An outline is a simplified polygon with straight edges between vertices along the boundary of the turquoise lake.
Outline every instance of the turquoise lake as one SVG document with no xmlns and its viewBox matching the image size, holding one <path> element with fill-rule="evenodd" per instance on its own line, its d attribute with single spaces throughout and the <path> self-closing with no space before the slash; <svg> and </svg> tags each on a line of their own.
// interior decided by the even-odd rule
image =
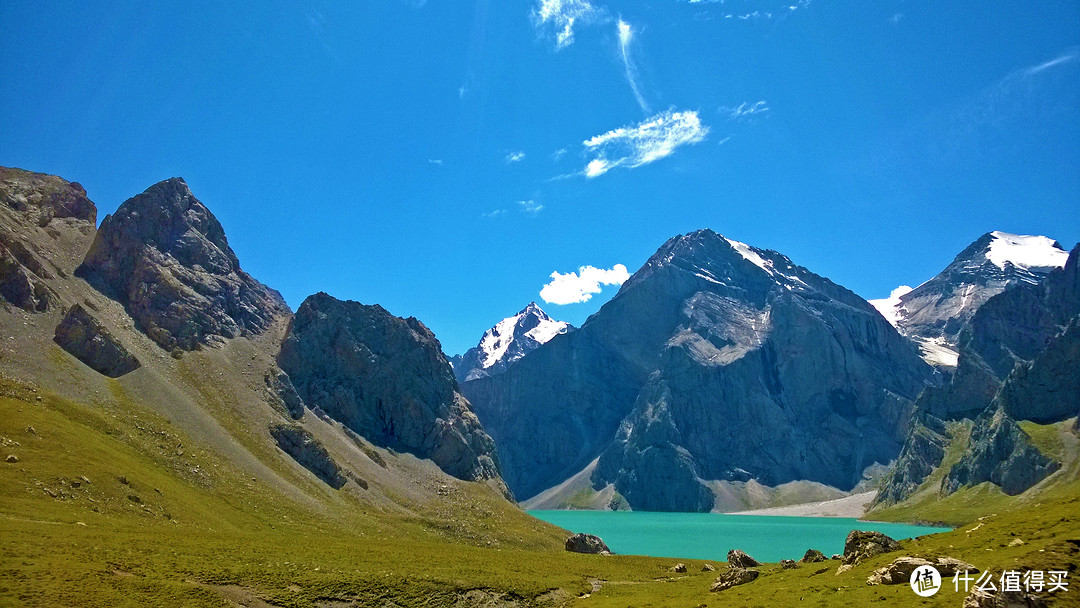
<svg viewBox="0 0 1080 608">
<path fill-rule="evenodd" d="M 581 532 L 600 536 L 614 553 L 650 556 L 725 561 L 728 550 L 736 548 L 763 562 L 776 562 L 782 559 L 800 559 L 808 548 L 818 549 L 827 556 L 842 552 L 846 534 L 855 529 L 880 531 L 895 539 L 904 539 L 948 530 L 942 528 L 886 523 L 863 522 L 853 518 L 762 516 L 704 513 L 617 512 L 603 511 L 529 510 L 530 515 L 576 533 Z"/>
</svg>

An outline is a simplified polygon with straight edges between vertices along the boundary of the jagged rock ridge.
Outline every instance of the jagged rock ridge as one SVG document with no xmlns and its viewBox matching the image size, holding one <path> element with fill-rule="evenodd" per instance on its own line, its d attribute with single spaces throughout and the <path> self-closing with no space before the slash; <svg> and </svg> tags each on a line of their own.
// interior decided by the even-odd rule
<svg viewBox="0 0 1080 608">
<path fill-rule="evenodd" d="M 463 480 L 501 480 L 494 442 L 486 434 L 459 389 L 439 343 L 432 332 L 415 318 L 400 319 L 377 305 L 369 306 L 353 301 L 341 301 L 321 292 L 306 299 L 295 314 L 278 358 L 279 365 L 289 376 L 298 394 L 309 407 L 317 407 L 371 442 L 431 459 L 446 472 Z"/>
<path fill-rule="evenodd" d="M 455 376 L 460 384 L 473 379 L 501 373 L 510 365 L 558 335 L 575 330 L 571 324 L 554 320 L 535 303 L 531 302 L 527 307 L 513 316 L 504 319 L 485 332 L 477 346 L 470 349 L 463 354 L 451 358 Z"/>
<path fill-rule="evenodd" d="M 191 350 L 223 340 L 264 331 L 277 319 L 288 315 L 289 311 L 280 294 L 260 283 L 242 270 L 218 220 L 192 193 L 180 177 L 158 183 L 123 203 L 114 214 L 105 217 L 78 274 L 123 303 L 140 328 L 163 348 Z"/>
<path fill-rule="evenodd" d="M 500 447 L 506 478 L 517 494 L 528 497 L 562 481 L 601 455 L 593 477 L 594 487 L 612 483 L 636 510 L 711 510 L 713 497 L 704 480 L 757 480 L 769 486 L 801 478 L 850 489 L 867 466 L 890 461 L 899 452 L 911 403 L 932 374 L 911 344 L 859 297 L 774 252 L 757 249 L 705 230 L 670 239 L 583 328 L 541 347 L 500 375 L 468 381 L 463 388 Z"/>
</svg>

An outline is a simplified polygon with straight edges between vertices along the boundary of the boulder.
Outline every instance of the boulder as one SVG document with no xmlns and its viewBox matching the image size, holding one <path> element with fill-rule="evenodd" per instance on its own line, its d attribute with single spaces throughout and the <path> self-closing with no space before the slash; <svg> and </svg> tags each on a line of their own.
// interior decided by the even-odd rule
<svg viewBox="0 0 1080 608">
<path fill-rule="evenodd" d="M 872 585 L 883 584 L 887 585 L 898 584 L 907 584 L 910 580 L 912 572 L 922 566 L 933 566 L 938 570 L 942 577 L 950 576 L 963 571 L 974 573 L 979 571 L 975 566 L 953 558 L 943 557 L 932 559 L 905 556 L 897 558 L 889 564 L 874 571 L 867 579 L 867 584 Z"/>
<path fill-rule="evenodd" d="M 92 314 L 79 304 L 75 304 L 69 310 L 55 331 L 54 340 L 59 346 L 97 372 L 110 377 L 119 377 L 140 367 L 140 363 Z"/>
<path fill-rule="evenodd" d="M 814 563 L 826 561 L 825 555 L 821 552 L 815 549 L 810 548 L 812 549 L 808 549 L 800 561 L 807 563 Z"/>
<path fill-rule="evenodd" d="M 793 569 L 797 567 L 797 563 L 793 560 L 789 559 L 784 559 L 780 561 L 782 569 Z"/>
<path fill-rule="evenodd" d="M 683 573 L 687 572 L 687 566 L 683 563 L 678 563 L 673 566 L 669 568 L 669 571 L 676 573 Z"/>
<path fill-rule="evenodd" d="M 569 537 L 565 542 L 565 550 L 571 552 L 593 554 L 610 555 L 610 550 L 600 537 L 594 535 L 582 533 L 576 533 Z"/>
<path fill-rule="evenodd" d="M 762 565 L 761 564 L 743 551 L 736 549 L 731 549 L 727 555 L 727 561 L 730 567 L 739 568 L 749 568 Z"/>
<path fill-rule="evenodd" d="M 702 566 L 701 571 L 704 572 L 709 572 L 716 571 L 716 567 L 711 564 L 706 563 Z"/>
<path fill-rule="evenodd" d="M 842 559 L 843 563 L 853 565 L 858 563 L 862 560 L 881 554 L 901 549 L 900 543 L 882 533 L 874 531 L 866 531 L 852 530 L 846 538 Z"/>
<path fill-rule="evenodd" d="M 759 574 L 757 570 L 734 567 L 730 567 L 719 575 L 710 588 L 710 592 L 716 592 L 724 590 L 734 586 L 748 583 L 758 578 Z"/>
</svg>

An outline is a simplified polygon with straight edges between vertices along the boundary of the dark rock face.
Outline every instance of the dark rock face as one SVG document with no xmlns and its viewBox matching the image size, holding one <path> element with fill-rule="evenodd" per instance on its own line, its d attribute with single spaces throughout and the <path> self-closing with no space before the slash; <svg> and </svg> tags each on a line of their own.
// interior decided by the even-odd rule
<svg viewBox="0 0 1080 608">
<path fill-rule="evenodd" d="M 600 537 L 593 535 L 581 533 L 577 533 L 569 537 L 565 543 L 565 550 L 571 552 L 591 554 L 610 554 L 610 550 Z"/>
<path fill-rule="evenodd" d="M 499 375 L 467 382 L 462 388 L 500 446 L 506 478 L 517 494 L 528 497 L 565 480 L 601 454 L 592 482 L 597 487 L 612 483 L 634 509 L 699 511 L 713 508 L 712 492 L 702 480 L 754 480 L 770 486 L 801 478 L 849 489 L 857 483 L 865 466 L 891 461 L 899 451 L 915 397 L 932 374 L 913 347 L 863 299 L 773 252 L 752 248 L 705 230 L 670 239 L 582 328 L 541 347 Z"/>
<path fill-rule="evenodd" d="M 874 531 L 866 531 L 852 530 L 846 538 L 842 559 L 842 563 L 854 565 L 865 559 L 888 552 L 899 550 L 902 546 L 898 542 L 882 533 Z"/>
<path fill-rule="evenodd" d="M 1080 411 L 1080 315 L 1073 319 L 1062 333 L 1051 340 L 1044 350 L 1031 361 L 1018 363 L 1007 379 L 997 397 L 997 401 L 1008 415 L 1045 424 L 1067 419 Z"/>
<path fill-rule="evenodd" d="M 96 224 L 96 206 L 87 198 L 85 190 L 80 184 L 67 181 L 55 176 L 11 168 L 0 167 L 0 203 L 20 214 L 30 222 L 40 227 L 45 227 L 55 219 L 70 218 Z"/>
<path fill-rule="evenodd" d="M 164 348 L 191 350 L 229 338 L 260 333 L 289 311 L 279 293 L 258 282 L 242 270 L 218 220 L 191 192 L 181 178 L 173 178 L 153 185 L 143 193 L 125 201 L 114 214 L 104 219 L 78 274 L 123 303 L 142 331 Z"/>
<path fill-rule="evenodd" d="M 760 573 L 756 570 L 734 567 L 730 567 L 718 577 L 710 588 L 710 592 L 718 592 L 739 585 L 748 583 L 757 579 Z"/>
<path fill-rule="evenodd" d="M 535 303 L 531 302 L 527 307 L 516 314 L 503 320 L 490 329 L 483 335 L 479 344 L 462 354 L 451 358 L 455 376 L 459 383 L 474 379 L 498 374 L 517 361 L 554 337 L 575 330 L 573 326 L 567 323 L 554 320 Z"/>
<path fill-rule="evenodd" d="M 949 441 L 946 428 L 942 421 L 928 414 L 917 413 L 915 422 L 898 459 L 894 466 L 884 479 L 875 500 L 875 505 L 890 505 L 901 501 L 912 494 L 923 482 L 943 461 Z"/>
<path fill-rule="evenodd" d="M 942 494 L 950 494 L 960 488 L 988 481 L 995 483 L 1008 495 L 1020 494 L 1058 469 L 1062 466 L 1041 453 L 1030 441 L 1028 437 L 1018 425 L 999 408 L 996 412 L 989 410 L 977 419 L 972 431 L 968 450 L 952 468 L 942 483 Z"/>
<path fill-rule="evenodd" d="M 734 568 L 748 568 L 760 566 L 761 564 L 743 551 L 736 549 L 731 549 L 727 555 L 727 563 Z"/>
<path fill-rule="evenodd" d="M 54 341 L 66 351 L 96 371 L 110 377 L 119 377 L 140 367 L 139 361 L 103 326 L 82 305 L 76 304 L 70 309 L 55 331 Z"/>
<path fill-rule="evenodd" d="M 326 483 L 335 489 L 340 489 L 347 481 L 345 474 L 332 458 L 324 446 L 312 435 L 300 426 L 283 424 L 271 425 L 269 432 L 282 450 Z"/>
<path fill-rule="evenodd" d="M 57 302 L 57 296 L 41 279 L 42 277 L 22 264 L 14 252 L 0 242 L 0 295 L 8 302 L 28 312 L 44 312 Z"/>
<path fill-rule="evenodd" d="M 437 338 L 416 318 L 397 318 L 378 305 L 368 306 L 352 301 L 339 301 L 322 292 L 307 298 L 296 313 L 277 361 L 290 378 L 300 398 L 311 408 L 318 408 L 371 442 L 431 459 L 447 473 L 464 480 L 500 480 L 495 444 L 484 431 L 466 399 L 457 390 L 457 385 Z"/>
</svg>

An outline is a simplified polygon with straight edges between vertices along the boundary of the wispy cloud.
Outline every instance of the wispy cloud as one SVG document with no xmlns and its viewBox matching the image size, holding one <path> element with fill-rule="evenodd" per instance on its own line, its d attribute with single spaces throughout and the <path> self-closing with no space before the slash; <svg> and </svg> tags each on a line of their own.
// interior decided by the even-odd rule
<svg viewBox="0 0 1080 608">
<path fill-rule="evenodd" d="M 597 177 L 616 167 L 634 168 L 671 155 L 678 147 L 699 142 L 709 133 L 708 127 L 703 125 L 696 111 L 678 111 L 669 110 L 658 114 L 637 125 L 619 128 L 591 138 L 583 142 L 585 149 L 593 158 L 589 160 L 583 173 L 588 178 Z"/>
<path fill-rule="evenodd" d="M 525 159 L 526 155 L 524 151 L 513 151 L 509 153 L 505 156 L 505 162 L 510 163 L 516 163 L 521 161 Z"/>
<path fill-rule="evenodd" d="M 1053 67 L 1068 63 L 1077 60 L 1080 55 L 1080 49 L 1072 48 L 1055 58 L 1037 65 L 1029 66 L 1023 70 L 1024 75 L 1029 76 L 1033 76 Z"/>
<path fill-rule="evenodd" d="M 885 20 L 895 26 L 899 25 L 902 20 L 903 20 L 904 16 L 903 14 L 898 12 L 894 14 Z"/>
<path fill-rule="evenodd" d="M 768 112 L 769 108 L 765 100 L 760 100 L 752 103 L 744 102 L 735 107 L 723 106 L 718 109 L 719 112 L 732 120 L 745 120 Z"/>
<path fill-rule="evenodd" d="M 534 25 L 540 30 L 553 31 L 555 36 L 556 49 L 563 49 L 574 42 L 574 26 L 598 17 L 603 13 L 586 0 L 539 0 L 538 4 L 532 13 Z"/>
<path fill-rule="evenodd" d="M 725 19 L 747 21 L 782 19 L 798 10 L 810 6 L 812 0 L 756 0 L 752 2 L 745 0 L 741 3 L 745 6 L 741 12 L 737 10 L 725 12 L 721 16 Z M 699 5 L 729 5 L 728 0 L 682 0 L 690 4 Z M 730 2 L 730 4 L 738 4 L 735 2 Z"/>
<path fill-rule="evenodd" d="M 534 216 L 544 209 L 544 205 L 536 202 L 533 200 L 523 200 L 518 202 L 519 208 L 525 214 Z"/>
<path fill-rule="evenodd" d="M 539 294 L 544 301 L 550 304 L 562 305 L 586 302 L 595 294 L 600 293 L 603 285 L 620 285 L 628 279 L 630 275 L 623 264 L 616 264 L 610 269 L 601 269 L 590 266 L 579 267 L 578 271 L 563 274 L 556 271 L 550 275 L 551 280 L 542 288 Z"/>
<path fill-rule="evenodd" d="M 501 216 L 507 213 L 507 209 L 494 209 L 494 210 L 484 213 L 479 216 L 482 218 L 493 218 Z"/>
<path fill-rule="evenodd" d="M 432 159 L 434 158 L 426 160 L 428 163 L 434 165 L 438 166 L 442 166 L 445 162 L 441 159 Z"/>
<path fill-rule="evenodd" d="M 628 82 L 641 109 L 647 113 L 652 111 L 641 92 L 637 68 L 632 61 L 630 57 L 630 45 L 634 36 L 634 31 L 631 25 L 620 18 L 617 23 L 617 30 L 622 60 L 624 64 L 625 75 Z"/>
</svg>

